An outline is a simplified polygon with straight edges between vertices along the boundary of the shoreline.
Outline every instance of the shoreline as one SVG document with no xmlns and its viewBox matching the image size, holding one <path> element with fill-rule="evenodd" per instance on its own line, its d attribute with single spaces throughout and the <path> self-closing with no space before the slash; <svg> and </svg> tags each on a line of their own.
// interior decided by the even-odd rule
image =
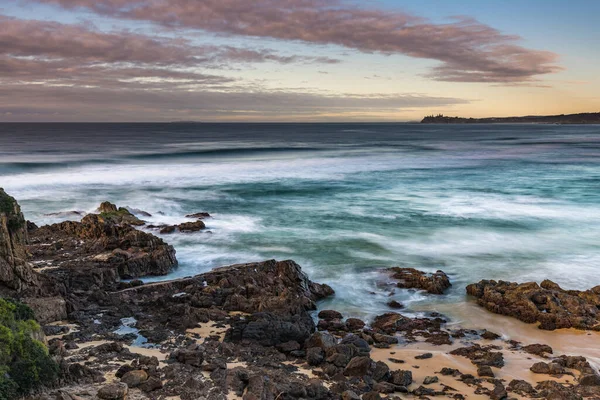
<svg viewBox="0 0 600 400">
<path fill-rule="evenodd" d="M 329 285 L 313 282 L 295 261 L 269 261 L 224 266 L 190 277 L 144 284 L 139 278 L 166 275 L 177 266 L 174 247 L 152 234 L 153 230 L 195 235 L 205 229 L 208 212 L 193 214 L 197 221 L 138 229 L 146 223 L 124 208 L 104 201 L 96 214 L 88 214 L 80 220 L 39 227 L 25 220 L 15 199 L 4 196 L 0 213 L 0 245 L 11 257 L 4 260 L 1 289 L 32 308 L 43 329 L 51 356 L 60 361 L 61 384 L 43 389 L 43 400 L 66 393 L 69 400 L 102 398 L 108 400 L 172 398 L 190 399 L 276 399 L 351 399 L 371 400 L 426 397 L 491 399 L 556 397 L 568 392 L 585 399 L 600 396 L 600 357 L 598 323 L 600 287 L 585 291 L 565 291 L 551 281 L 522 284 L 486 280 L 467 286 L 467 292 L 480 300 L 455 304 L 441 303 L 415 309 L 422 317 L 402 315 L 403 305 L 389 301 L 389 311 L 365 321 L 322 307 L 335 292 Z M 394 267 L 379 271 L 385 281 L 384 292 L 413 290 L 441 297 L 453 284 L 443 271 L 428 273 L 411 268 Z M 535 322 L 529 325 L 512 317 L 490 313 L 483 305 Z M 561 326 L 575 326 L 581 329 L 560 330 Z M 444 311 L 459 318 L 447 319 Z M 31 265 L 46 265 L 35 270 Z"/>
</svg>

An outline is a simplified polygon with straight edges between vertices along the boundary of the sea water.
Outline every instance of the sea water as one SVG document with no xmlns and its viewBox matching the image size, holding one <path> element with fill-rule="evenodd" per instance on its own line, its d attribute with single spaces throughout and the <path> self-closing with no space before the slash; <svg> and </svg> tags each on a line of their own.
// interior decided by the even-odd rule
<svg viewBox="0 0 600 400">
<path fill-rule="evenodd" d="M 294 259 L 314 280 L 331 284 L 337 295 L 320 306 L 337 308 L 349 316 L 366 317 L 388 310 L 386 303 L 393 299 L 405 304 L 407 313 L 439 308 L 452 315 L 452 305 L 466 302 L 465 285 L 484 279 L 499 279 L 523 282 L 551 279 L 568 289 L 586 289 L 600 284 L 600 126 L 510 125 L 334 124 L 0 124 L 0 187 L 18 199 L 27 218 L 37 225 L 81 218 L 69 211 L 92 212 L 104 200 L 153 214 L 142 218 L 153 224 L 185 222 L 187 213 L 208 212 L 214 217 L 206 220 L 207 232 L 159 235 L 176 248 L 179 267 L 167 276 L 148 280 L 161 280 L 197 274 L 218 266 L 269 259 Z M 381 269 L 393 266 L 413 267 L 425 271 L 444 270 L 454 285 L 445 296 L 437 296 L 393 288 Z"/>
</svg>

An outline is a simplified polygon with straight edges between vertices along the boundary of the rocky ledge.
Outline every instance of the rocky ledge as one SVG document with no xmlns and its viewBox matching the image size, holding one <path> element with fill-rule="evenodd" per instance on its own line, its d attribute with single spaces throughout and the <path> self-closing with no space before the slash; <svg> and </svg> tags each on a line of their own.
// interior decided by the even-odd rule
<svg viewBox="0 0 600 400">
<path fill-rule="evenodd" d="M 52 276 L 74 290 L 94 291 L 100 288 L 115 286 L 120 280 L 148 276 L 167 275 L 177 264 L 174 248 L 152 234 L 135 229 L 132 225 L 139 225 L 139 220 L 125 209 L 108 203 L 102 203 L 99 214 L 88 214 L 79 222 L 69 221 L 41 227 L 30 226 L 28 251 L 31 255 L 30 261 L 36 268 L 44 270 L 45 274 Z"/>
<path fill-rule="evenodd" d="M 432 294 L 443 294 L 445 290 L 452 286 L 448 277 L 444 272 L 439 270 L 434 273 L 428 273 L 411 268 L 392 267 L 388 271 L 390 272 L 393 279 L 397 280 L 397 287 L 402 288 L 410 288 L 423 290 Z"/>
<path fill-rule="evenodd" d="M 539 329 L 550 330 L 565 328 L 572 328 L 586 330 L 600 330 L 600 285 L 586 291 L 565 290 L 552 281 L 544 280 L 540 285 L 535 282 L 521 283 L 487 280 L 483 280 L 477 283 L 466 286 L 467 293 L 477 298 L 477 303 L 488 310 L 495 313 L 514 317 L 526 323 L 534 323 L 539 322 Z"/>
</svg>

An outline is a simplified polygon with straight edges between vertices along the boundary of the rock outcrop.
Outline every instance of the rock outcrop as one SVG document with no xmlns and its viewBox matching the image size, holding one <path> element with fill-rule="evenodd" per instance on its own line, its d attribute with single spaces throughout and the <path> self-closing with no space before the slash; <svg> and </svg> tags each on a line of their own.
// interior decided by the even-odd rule
<svg viewBox="0 0 600 400">
<path fill-rule="evenodd" d="M 27 261 L 28 257 L 26 246 L 28 238 L 27 231 L 27 226 L 20 208 L 16 200 L 0 188 L 0 295 L 5 296 L 13 295 L 38 284 L 36 275 Z"/>
<path fill-rule="evenodd" d="M 539 329 L 550 330 L 565 328 L 572 328 L 584 330 L 600 330 L 600 285 L 586 291 L 564 290 L 554 282 L 546 280 L 539 285 L 534 282 L 520 284 L 512 282 L 483 280 L 478 283 L 467 286 L 467 293 L 477 298 L 477 304 L 495 313 L 514 317 L 526 323 L 534 323 L 539 322 Z"/>
<path fill-rule="evenodd" d="M 79 222 L 69 221 L 33 229 L 29 232 L 30 238 L 29 251 L 36 266 L 44 267 L 47 274 L 64 283 L 68 288 L 88 291 L 116 285 L 119 280 L 148 276 L 167 275 L 177 264 L 175 250 L 161 239 L 151 234 L 136 229 L 130 224 L 132 215 L 125 209 L 112 210 L 117 206 L 103 203 L 101 214 L 88 214 Z"/>
<path fill-rule="evenodd" d="M 444 272 L 439 270 L 434 273 L 427 273 L 411 268 L 394 267 L 389 269 L 392 274 L 392 278 L 398 281 L 397 283 L 397 287 L 411 289 L 420 289 L 432 294 L 443 294 L 445 290 L 452 286 L 448 277 Z"/>
</svg>

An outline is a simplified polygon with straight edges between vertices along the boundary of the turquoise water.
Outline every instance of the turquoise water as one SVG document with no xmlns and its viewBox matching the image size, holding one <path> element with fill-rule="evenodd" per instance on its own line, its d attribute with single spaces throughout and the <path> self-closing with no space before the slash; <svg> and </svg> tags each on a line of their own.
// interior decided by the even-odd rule
<svg viewBox="0 0 600 400">
<path fill-rule="evenodd" d="M 389 124 L 244 124 L 72 125 L 0 125 L 0 185 L 19 200 L 28 219 L 40 224 L 64 219 L 51 213 L 74 210 L 91 212 L 104 200 L 150 212 L 149 223 L 182 222 L 186 213 L 207 211 L 215 217 L 206 221 L 210 233 L 164 235 L 164 239 L 175 246 L 181 266 L 166 279 L 197 274 L 221 265 L 270 259 L 295 259 L 313 279 L 330 284 L 338 294 L 323 307 L 333 306 L 360 317 L 387 310 L 385 303 L 393 298 L 407 305 L 409 311 L 435 307 L 435 303 L 463 303 L 465 285 L 485 278 L 519 281 L 552 279 L 567 288 L 582 289 L 600 284 L 600 126 L 481 125 L 460 126 Z M 431 296 L 399 289 L 390 297 L 389 280 L 378 271 L 382 268 L 399 265 L 430 271 L 443 269 L 455 284 L 447 296 Z"/>
</svg>

